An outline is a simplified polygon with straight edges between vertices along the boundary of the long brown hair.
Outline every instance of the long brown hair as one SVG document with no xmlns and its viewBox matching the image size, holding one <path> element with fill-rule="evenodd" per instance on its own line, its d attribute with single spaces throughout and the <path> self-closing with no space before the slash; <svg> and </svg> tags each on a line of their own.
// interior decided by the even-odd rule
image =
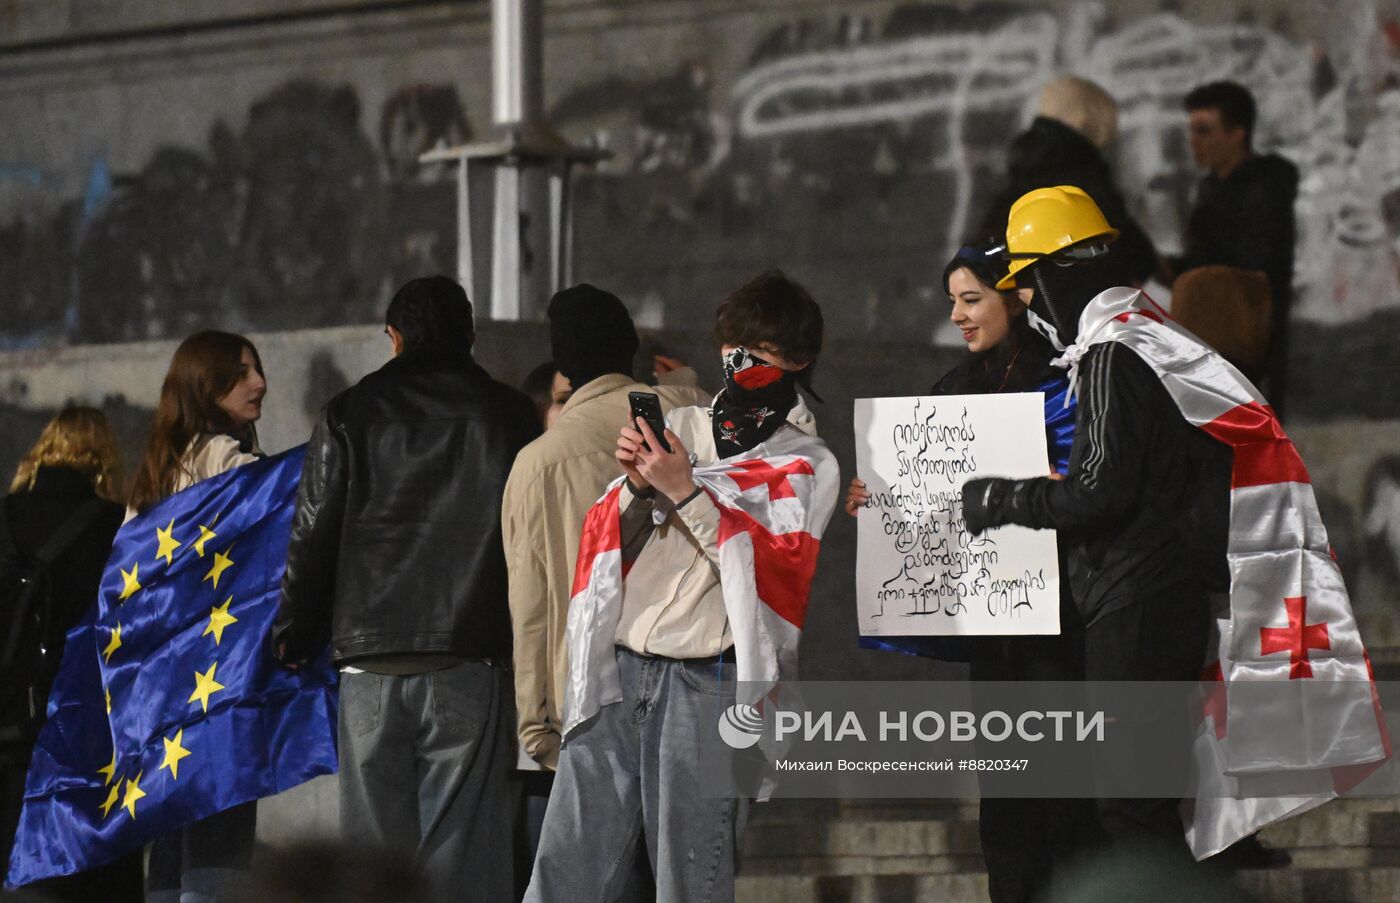
<svg viewBox="0 0 1400 903">
<path fill-rule="evenodd" d="M 183 458 L 193 441 L 212 434 L 227 434 L 248 442 L 256 441 L 252 424 L 240 430 L 218 404 L 241 380 L 242 349 L 251 350 L 259 375 L 263 373 L 260 357 L 252 343 L 242 335 L 210 330 L 193 334 L 184 340 L 175 351 L 163 383 L 147 446 L 134 479 L 128 502 L 129 507 L 141 511 L 172 493 L 180 474 L 190 475 Z"/>
<path fill-rule="evenodd" d="M 29 491 L 34 487 L 39 469 L 43 467 L 64 467 L 78 472 L 88 479 L 99 496 L 116 502 L 121 496 L 122 477 L 119 447 L 109 421 L 101 411 L 90 407 L 74 406 L 64 409 L 47 424 L 35 444 L 20 462 L 10 488 L 11 493 Z"/>
</svg>

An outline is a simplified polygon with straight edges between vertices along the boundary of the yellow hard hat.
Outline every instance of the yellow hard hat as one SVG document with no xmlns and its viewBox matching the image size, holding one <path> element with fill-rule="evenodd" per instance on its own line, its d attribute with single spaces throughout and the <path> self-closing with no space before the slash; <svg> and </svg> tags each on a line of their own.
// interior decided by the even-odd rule
<svg viewBox="0 0 1400 903">
<path fill-rule="evenodd" d="M 1093 239 L 1112 241 L 1120 232 L 1110 226 L 1096 203 L 1080 188 L 1073 186 L 1058 186 L 1033 190 L 1020 197 L 1010 208 L 1007 227 L 1007 250 L 1011 260 L 1008 274 L 996 283 L 997 290 L 1007 290 L 1016 287 L 1015 273 L 1044 257 Z"/>
</svg>

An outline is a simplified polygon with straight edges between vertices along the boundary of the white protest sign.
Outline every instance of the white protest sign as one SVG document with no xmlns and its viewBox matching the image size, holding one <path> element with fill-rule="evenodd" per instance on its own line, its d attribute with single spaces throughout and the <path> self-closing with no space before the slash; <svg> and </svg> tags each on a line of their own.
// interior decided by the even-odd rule
<svg viewBox="0 0 1400 903">
<path fill-rule="evenodd" d="M 1046 476 L 1049 472 L 1042 393 L 856 399 L 854 413 L 858 474 L 873 496 L 858 515 L 857 606 L 860 631 L 863 636 L 1059 634 L 1059 571 L 1055 531 L 1003 526 L 974 537 L 967 531 L 962 513 L 961 486 L 971 478 L 995 476 L 1019 478 Z"/>
</svg>

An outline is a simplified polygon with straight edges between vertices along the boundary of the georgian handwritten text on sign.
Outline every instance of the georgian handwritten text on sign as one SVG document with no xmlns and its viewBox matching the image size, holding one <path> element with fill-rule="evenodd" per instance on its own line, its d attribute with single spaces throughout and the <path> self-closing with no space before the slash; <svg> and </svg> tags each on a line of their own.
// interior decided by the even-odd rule
<svg viewBox="0 0 1400 903">
<path fill-rule="evenodd" d="M 857 469 L 873 496 L 858 518 L 857 607 L 862 636 L 931 635 L 1050 634 L 1059 633 L 1059 577 L 1055 532 L 1007 526 L 974 537 L 966 529 L 962 513 L 961 486 L 975 476 L 1034 477 L 1049 474 L 1041 393 L 864 399 L 855 400 Z"/>
</svg>

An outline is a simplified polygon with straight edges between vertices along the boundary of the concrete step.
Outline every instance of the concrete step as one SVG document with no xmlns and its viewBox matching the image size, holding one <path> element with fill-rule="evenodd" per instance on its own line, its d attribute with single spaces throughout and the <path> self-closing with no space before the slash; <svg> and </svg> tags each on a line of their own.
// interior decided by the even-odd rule
<svg viewBox="0 0 1400 903">
<path fill-rule="evenodd" d="M 1400 868 L 1292 868 L 1262 871 L 1240 872 L 1235 879 L 1238 885 L 1261 900 L 1285 903 L 1392 903 L 1400 899 Z M 755 898 L 745 903 L 762 903 L 762 898 Z"/>
<path fill-rule="evenodd" d="M 798 876 L 815 875 L 838 876 L 938 875 L 983 872 L 983 864 L 980 851 L 962 855 L 915 856 L 823 856 L 744 859 L 741 865 L 741 874 L 760 876 Z"/>
<path fill-rule="evenodd" d="M 911 874 L 882 876 L 800 876 L 796 875 L 766 876 L 740 875 L 737 880 L 736 895 L 738 903 L 915 903 L 919 901 L 937 901 L 941 903 L 987 903 L 987 879 L 984 873 L 934 875 Z"/>
<path fill-rule="evenodd" d="M 811 801 L 779 800 L 756 807 L 747 834 L 738 883 L 740 903 L 899 903 L 922 900 L 985 903 L 987 890 L 978 841 L 975 803 L 938 801 Z M 1294 860 L 1291 868 L 1237 872 L 1234 883 L 1263 902 L 1282 903 L 1393 903 L 1400 900 L 1400 799 L 1343 799 L 1267 829 L 1260 835 L 1267 845 L 1288 849 Z"/>
<path fill-rule="evenodd" d="M 1360 847 L 1400 847 L 1400 799 L 1379 798 L 1375 799 L 1339 799 L 1330 801 L 1311 811 L 1268 827 L 1260 833 L 1261 840 L 1269 846 L 1298 850 L 1317 848 Z"/>
<path fill-rule="evenodd" d="M 744 837 L 744 855 L 750 859 L 778 859 L 792 857 L 882 857 L 897 858 L 976 854 L 980 852 L 977 822 L 946 820 L 865 821 L 843 818 L 825 823 L 751 825 Z"/>
<path fill-rule="evenodd" d="M 927 900 L 942 903 L 987 903 L 986 874 L 979 872 L 945 874 L 837 875 L 739 875 L 736 888 L 738 903 L 910 903 Z M 1400 899 L 1400 868 L 1332 869 L 1290 869 L 1237 872 L 1234 883 L 1256 899 L 1270 903 L 1394 903 Z"/>
</svg>

